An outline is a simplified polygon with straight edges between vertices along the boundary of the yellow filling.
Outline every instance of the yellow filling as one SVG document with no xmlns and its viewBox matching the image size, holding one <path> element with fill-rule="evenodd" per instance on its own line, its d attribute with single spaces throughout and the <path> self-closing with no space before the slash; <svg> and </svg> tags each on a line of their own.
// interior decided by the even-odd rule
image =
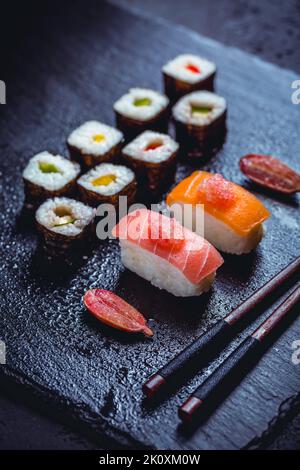
<svg viewBox="0 0 300 470">
<path fill-rule="evenodd" d="M 93 136 L 93 141 L 98 143 L 103 141 L 105 140 L 105 136 L 102 134 L 97 134 Z"/>
<path fill-rule="evenodd" d="M 117 178 L 115 174 L 106 174 L 108 175 L 103 175 L 99 177 L 92 181 L 92 185 L 96 187 L 97 186 L 107 186 L 116 181 L 116 177 Z"/>
</svg>

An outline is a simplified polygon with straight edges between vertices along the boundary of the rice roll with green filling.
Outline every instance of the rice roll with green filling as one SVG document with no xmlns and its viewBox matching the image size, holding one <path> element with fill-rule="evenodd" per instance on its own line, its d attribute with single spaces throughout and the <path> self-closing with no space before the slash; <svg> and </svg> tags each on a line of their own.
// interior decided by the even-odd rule
<svg viewBox="0 0 300 470">
<path fill-rule="evenodd" d="M 95 209 L 73 199 L 62 197 L 49 199 L 42 204 L 38 209 L 35 216 L 38 229 L 42 235 L 44 244 L 44 249 L 48 255 L 55 258 L 73 253 L 76 254 L 79 247 L 92 236 L 93 228 L 93 223 L 95 215 Z"/>
<path fill-rule="evenodd" d="M 173 119 L 175 122 L 176 134 L 176 138 L 180 144 L 184 145 L 186 149 L 205 149 L 216 145 L 223 140 L 226 133 L 226 120 L 227 106 L 224 98 L 208 91 L 197 91 L 184 96 L 175 105 L 172 111 Z"/>
<path fill-rule="evenodd" d="M 166 186 L 171 180 L 175 173 L 176 159 L 179 149 L 179 144 L 172 139 L 169 135 L 151 131 L 145 131 L 124 147 L 122 151 L 123 158 L 128 165 L 135 170 L 138 180 L 138 186 L 142 192 L 151 195 L 157 195 L 164 190 Z"/>
<path fill-rule="evenodd" d="M 72 195 L 76 187 L 76 180 L 80 173 L 80 168 L 79 164 L 59 155 L 54 155 L 46 151 L 44 151 L 32 157 L 23 172 L 23 177 L 25 193 L 25 206 L 29 208 L 38 206 L 44 200 L 53 197 L 59 196 Z"/>
<path fill-rule="evenodd" d="M 165 64 L 162 69 L 164 81 L 165 91 L 166 95 L 173 101 L 177 100 L 185 94 L 200 90 L 205 90 L 214 91 L 214 80 L 216 72 L 216 65 L 212 62 L 202 57 L 190 54 L 182 54 Z"/>
<path fill-rule="evenodd" d="M 169 101 L 167 97 L 159 92 L 148 89 L 140 88 L 131 88 L 128 93 L 122 96 L 114 105 L 114 109 L 116 116 L 117 127 L 124 133 L 127 141 L 133 138 L 145 130 L 149 129 L 159 131 L 166 131 L 168 126 L 169 108 Z"/>
<path fill-rule="evenodd" d="M 88 121 L 83 124 L 72 132 L 67 139 L 67 143 L 71 156 L 78 161 L 83 163 L 87 167 L 92 167 L 100 163 L 113 161 L 120 151 L 123 139 L 123 134 L 117 129 L 97 121 Z"/>
<path fill-rule="evenodd" d="M 110 203 L 117 207 L 119 204 L 119 196 L 127 196 L 128 200 L 128 205 L 131 205 L 135 199 L 137 186 L 135 176 L 133 171 L 125 166 L 106 163 L 103 163 L 90 170 L 79 178 L 77 182 L 80 194 L 83 201 L 92 206 L 97 206 L 102 203 Z"/>
</svg>

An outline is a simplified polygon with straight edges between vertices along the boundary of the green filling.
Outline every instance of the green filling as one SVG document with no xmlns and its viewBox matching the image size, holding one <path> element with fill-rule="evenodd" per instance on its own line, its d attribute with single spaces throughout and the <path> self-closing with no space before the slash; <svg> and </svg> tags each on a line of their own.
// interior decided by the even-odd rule
<svg viewBox="0 0 300 470">
<path fill-rule="evenodd" d="M 72 218 L 72 216 L 68 215 L 61 217 L 59 223 L 58 223 L 53 227 L 58 227 L 74 223 L 76 219 Z"/>
<path fill-rule="evenodd" d="M 39 169 L 44 173 L 61 173 L 60 171 L 53 163 L 45 162 L 40 161 L 39 164 Z"/>
<path fill-rule="evenodd" d="M 201 115 L 205 115 L 211 112 L 212 108 L 206 107 L 204 107 L 193 105 L 191 107 L 191 112 L 193 116 Z"/>
<path fill-rule="evenodd" d="M 151 105 L 152 101 L 148 98 L 139 98 L 141 99 L 137 99 L 134 101 L 134 105 L 138 107 L 144 106 L 148 106 Z"/>
</svg>

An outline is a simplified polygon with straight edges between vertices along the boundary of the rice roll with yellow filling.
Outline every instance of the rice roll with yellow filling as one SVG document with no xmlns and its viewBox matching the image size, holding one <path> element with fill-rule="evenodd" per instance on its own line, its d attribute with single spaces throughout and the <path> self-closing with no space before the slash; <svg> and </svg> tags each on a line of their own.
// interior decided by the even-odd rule
<svg viewBox="0 0 300 470">
<path fill-rule="evenodd" d="M 92 167 L 103 162 L 110 162 L 119 154 L 123 139 L 123 134 L 117 129 L 97 121 L 88 121 L 83 124 L 72 132 L 67 139 L 67 143 L 71 156 L 78 161 L 82 163 L 87 167 Z"/>
<path fill-rule="evenodd" d="M 226 120 L 227 106 L 224 98 L 208 91 L 197 91 L 186 95 L 179 100 L 173 108 L 172 112 L 175 123 L 177 140 L 189 149 L 205 149 L 216 145 L 223 140 L 226 133 Z"/>
<path fill-rule="evenodd" d="M 205 90 L 214 91 L 214 80 L 216 72 L 216 66 L 214 63 L 196 55 L 188 54 L 182 54 L 171 60 L 164 65 L 162 69 L 164 81 L 165 91 L 166 95 L 173 101 L 178 99 L 188 93 L 200 90 Z"/>
<path fill-rule="evenodd" d="M 38 209 L 35 216 L 38 229 L 42 235 L 44 244 L 44 249 L 49 256 L 57 258 L 61 256 L 68 255 L 73 251 L 76 253 L 78 248 L 87 240 L 91 237 L 93 229 L 93 223 L 95 215 L 95 210 L 81 202 L 68 198 L 62 197 L 58 198 L 49 199 L 42 204 Z"/>
<path fill-rule="evenodd" d="M 23 172 L 23 177 L 25 193 L 25 206 L 29 208 L 38 206 L 44 200 L 52 197 L 70 195 L 74 192 L 76 185 L 76 180 L 80 173 L 80 168 L 79 164 L 71 161 L 59 155 L 54 155 L 46 151 L 44 151 L 32 157 Z"/>
<path fill-rule="evenodd" d="M 141 191 L 150 195 L 155 195 L 164 190 L 167 183 L 171 180 L 174 175 L 176 163 L 176 159 L 179 149 L 179 144 L 172 139 L 169 135 L 151 131 L 145 131 L 124 147 L 122 151 L 122 155 L 127 164 L 134 169 L 138 179 L 138 185 Z"/>
<path fill-rule="evenodd" d="M 117 127 L 123 132 L 127 140 L 131 139 L 147 129 L 159 131 L 166 131 L 168 126 L 169 108 L 169 101 L 167 97 L 159 92 L 148 89 L 140 88 L 133 88 L 114 103 L 114 108 L 116 119 Z"/>
<path fill-rule="evenodd" d="M 110 203 L 117 207 L 119 203 L 119 196 L 127 196 L 129 205 L 134 202 L 136 193 L 136 181 L 134 173 L 131 169 L 121 165 L 116 165 L 107 163 L 103 163 L 92 169 L 80 177 L 77 181 L 82 200 L 89 205 L 96 206 L 102 203 Z"/>
</svg>

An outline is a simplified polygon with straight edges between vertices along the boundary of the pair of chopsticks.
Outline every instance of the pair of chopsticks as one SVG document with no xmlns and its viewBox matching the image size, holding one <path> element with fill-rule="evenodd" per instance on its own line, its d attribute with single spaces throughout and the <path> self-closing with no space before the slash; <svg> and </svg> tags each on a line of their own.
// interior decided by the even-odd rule
<svg viewBox="0 0 300 470">
<path fill-rule="evenodd" d="M 235 327 L 241 325 L 247 314 L 259 306 L 272 293 L 293 276 L 300 268 L 300 256 L 294 261 L 290 264 L 223 319 L 217 322 L 212 328 L 197 339 L 146 381 L 143 386 L 143 390 L 147 398 L 152 398 L 168 386 L 172 386 L 177 375 L 184 370 L 189 373 L 189 365 L 197 363 L 203 367 L 203 357 L 213 357 L 234 338 Z M 284 302 L 280 304 L 264 322 L 233 351 L 229 356 L 190 396 L 179 409 L 179 416 L 184 422 L 189 421 L 214 400 L 215 396 L 222 394 L 223 386 L 235 376 L 241 377 L 248 366 L 263 353 L 263 347 L 272 332 L 275 332 L 283 320 L 300 299 L 300 282 Z"/>
</svg>

